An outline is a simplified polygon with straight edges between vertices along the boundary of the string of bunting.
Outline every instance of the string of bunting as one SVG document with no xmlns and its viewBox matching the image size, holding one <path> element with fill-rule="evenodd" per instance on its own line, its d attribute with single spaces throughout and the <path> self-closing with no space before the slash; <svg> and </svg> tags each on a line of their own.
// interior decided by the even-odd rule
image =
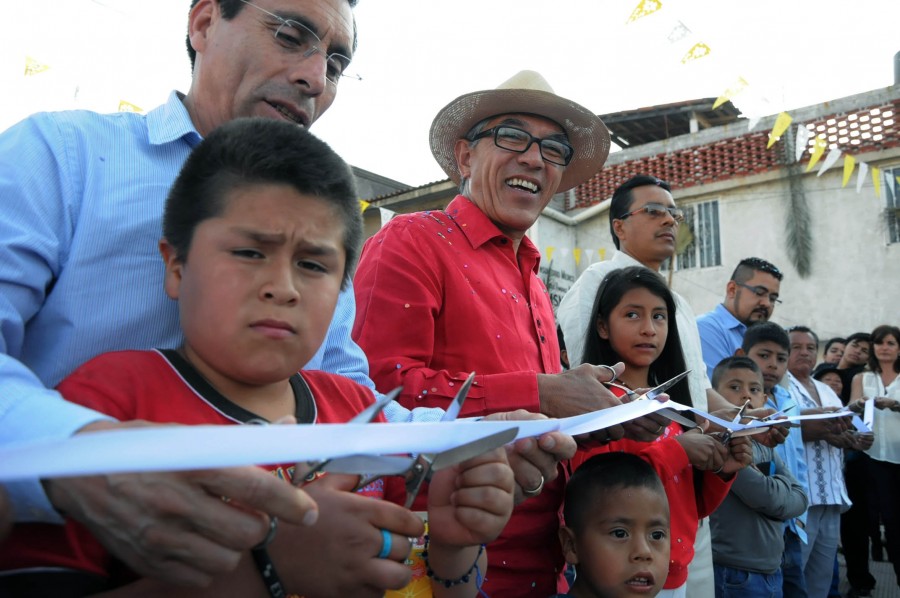
<svg viewBox="0 0 900 598">
<path fill-rule="evenodd" d="M 890 174 L 859 160 L 836 146 L 830 147 L 826 136 L 820 133 L 814 136 L 806 124 L 798 124 L 796 135 L 796 152 L 795 161 L 800 161 L 804 153 L 808 152 L 810 156 L 805 172 L 810 172 L 821 161 L 817 176 L 821 176 L 843 158 L 843 168 L 842 187 L 846 187 L 852 178 L 853 172 L 857 171 L 856 192 L 860 192 L 870 173 L 875 194 L 880 200 L 882 184 L 893 201 L 894 185 Z M 626 25 L 655 14 L 663 9 L 662 0 L 640 0 L 626 21 Z M 747 79 L 739 75 L 734 82 L 725 89 L 713 104 L 713 111 L 738 95 L 747 91 L 751 86 Z M 788 113 L 783 111 L 778 114 L 769 136 L 768 149 L 777 143 L 792 124 L 794 118 Z M 693 42 L 680 60 L 683 64 L 706 57 L 713 51 L 705 42 L 690 40 Z M 671 44 L 690 38 L 693 32 L 682 20 L 675 20 L 666 37 Z M 762 115 L 751 115 L 748 121 L 748 130 L 753 130 L 760 120 Z M 889 119 L 882 124 L 888 126 L 894 123 Z M 764 104 L 771 104 L 766 98 L 760 98 Z M 895 177 L 897 185 L 900 185 L 900 177 Z M 551 253 L 553 248 L 547 248 Z"/>
</svg>

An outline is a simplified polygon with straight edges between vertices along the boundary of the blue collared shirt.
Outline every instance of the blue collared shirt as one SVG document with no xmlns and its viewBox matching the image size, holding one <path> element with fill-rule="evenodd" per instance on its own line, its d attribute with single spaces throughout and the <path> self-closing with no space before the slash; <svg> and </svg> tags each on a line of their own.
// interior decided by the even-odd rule
<svg viewBox="0 0 900 598">
<path fill-rule="evenodd" d="M 791 472 L 809 497 L 808 475 L 804 444 L 800 427 L 790 428 L 786 441 L 775 447 L 775 451 Z M 767 398 L 766 406 L 790 415 L 799 415 L 800 409 L 788 390 L 776 384 L 773 390 L 774 400 Z M 788 521 L 784 524 L 797 535 L 803 543 L 807 543 L 807 536 L 805 529 L 807 511 L 801 515 Z"/>
<path fill-rule="evenodd" d="M 166 103 L 147 114 L 121 113 L 103 115 L 87 111 L 41 113 L 28 118 L 0 135 L 0 388 L 0 446 L 37 439 L 62 439 L 103 415 L 65 402 L 52 388 L 77 366 L 100 353 L 117 350 L 178 346 L 182 341 L 176 304 L 163 291 L 164 266 L 157 248 L 165 196 L 186 158 L 201 139 L 177 93 L 173 92 Z M 307 367 L 343 374 L 373 389 L 365 356 L 349 336 L 356 310 L 351 285 L 340 294 L 334 317 L 324 344 Z M 7 485 L 17 521 L 59 521 L 37 480 Z M 394 420 L 410 418 L 409 412 L 396 404 L 388 414 Z M 425 412 L 418 419 L 436 419 L 441 414 Z"/>
<path fill-rule="evenodd" d="M 722 304 L 717 304 L 713 310 L 697 317 L 696 321 L 700 336 L 703 359 L 707 367 L 707 375 L 711 380 L 714 368 L 724 358 L 733 356 L 736 349 L 740 348 L 743 341 L 743 337 L 747 327 L 733 316 Z"/>
</svg>

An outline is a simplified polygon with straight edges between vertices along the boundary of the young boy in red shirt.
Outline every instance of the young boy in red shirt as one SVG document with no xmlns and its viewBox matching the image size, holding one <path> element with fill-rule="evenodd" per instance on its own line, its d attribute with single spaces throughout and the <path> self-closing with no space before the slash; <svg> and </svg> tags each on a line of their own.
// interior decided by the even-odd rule
<svg viewBox="0 0 900 598">
<path fill-rule="evenodd" d="M 227 425 L 287 421 L 332 423 L 346 421 L 373 402 L 371 392 L 346 378 L 329 373 L 299 370 L 311 359 L 323 341 L 342 285 L 349 281 L 361 245 L 362 231 L 360 211 L 351 170 L 327 145 L 295 125 L 263 119 L 240 119 L 219 127 L 200 144 L 186 162 L 167 199 L 160 248 L 165 267 L 165 293 L 178 303 L 184 343 L 177 349 L 111 352 L 98 356 L 71 374 L 58 388 L 66 398 L 123 420 Z M 342 476 L 328 475 L 305 486 L 313 497 L 319 490 L 320 518 L 312 527 L 282 525 L 272 545 L 244 557 L 233 574 L 217 579 L 205 592 L 226 595 L 343 594 L 346 580 L 324 574 L 350 543 L 372 542 L 372 561 L 351 563 L 345 568 L 382 566 L 384 585 L 373 592 L 402 587 L 410 578 L 403 564 L 410 550 L 409 537 L 421 534 L 421 520 L 403 510 L 389 529 L 373 530 L 365 518 L 376 502 L 348 491 L 356 483 Z M 502 448 L 436 473 L 429 489 L 430 563 L 434 575 L 454 584 L 432 582 L 435 595 L 472 596 L 487 566 L 482 544 L 499 535 L 512 510 L 513 475 Z M 29 576 L 43 585 L 32 594 L 71 592 L 77 583 L 79 595 L 101 590 L 198 595 L 198 590 L 166 587 L 152 580 L 135 580 L 84 528 L 71 521 L 65 526 L 18 526 L 0 558 L 7 568 L 26 573 L 41 565 L 61 571 Z M 404 498 L 402 479 L 390 478 L 366 489 L 367 495 Z M 293 464 L 272 467 L 276 475 L 292 480 Z M 326 497 L 341 508 L 322 508 Z"/>
</svg>

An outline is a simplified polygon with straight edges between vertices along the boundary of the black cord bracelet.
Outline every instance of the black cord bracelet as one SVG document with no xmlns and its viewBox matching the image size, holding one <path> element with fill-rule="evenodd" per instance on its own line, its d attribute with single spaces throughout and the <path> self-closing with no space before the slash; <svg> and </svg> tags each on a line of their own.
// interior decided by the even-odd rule
<svg viewBox="0 0 900 598">
<path fill-rule="evenodd" d="M 455 579 L 450 580 L 444 579 L 436 575 L 430 564 L 428 557 L 429 538 L 426 534 L 424 547 L 421 554 L 426 568 L 426 573 L 428 577 L 443 585 L 446 589 L 458 585 L 467 583 L 471 580 L 471 575 L 474 570 L 476 577 L 476 587 L 480 589 L 482 582 L 478 561 L 485 549 L 485 545 L 481 544 L 477 555 L 471 567 L 461 576 Z"/>
<path fill-rule="evenodd" d="M 274 565 L 274 564 L 267 550 L 268 546 L 274 538 L 277 527 L 277 518 L 273 516 L 270 519 L 270 528 L 264 540 L 251 549 L 251 555 L 257 568 L 261 575 L 269 595 L 272 598 L 285 598 L 287 594 Z"/>
</svg>

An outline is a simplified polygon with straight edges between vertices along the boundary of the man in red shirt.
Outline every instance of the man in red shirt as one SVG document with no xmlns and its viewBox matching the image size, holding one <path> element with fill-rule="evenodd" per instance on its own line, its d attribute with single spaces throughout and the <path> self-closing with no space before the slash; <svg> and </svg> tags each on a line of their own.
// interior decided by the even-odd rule
<svg viewBox="0 0 900 598">
<path fill-rule="evenodd" d="M 538 275 L 539 251 L 525 235 L 555 193 L 566 191 L 591 178 L 602 166 L 610 150 L 607 128 L 592 111 L 556 95 L 538 73 L 523 71 L 495 89 L 462 95 L 439 112 L 431 127 L 431 149 L 442 168 L 460 187 L 460 194 L 443 210 L 397 216 L 365 244 L 355 282 L 358 313 L 353 336 L 368 356 L 371 375 L 379 390 L 404 385 L 400 401 L 406 406 L 446 406 L 471 370 L 478 373 L 462 413 L 472 416 L 522 409 L 555 417 L 570 416 L 620 403 L 601 382 L 610 380 L 610 367 L 586 365 L 562 373 L 556 327 L 548 292 Z M 546 596 L 567 589 L 561 575 L 564 565 L 557 535 L 565 478 L 524 480 L 517 471 L 517 482 L 528 500 L 521 503 L 500 538 L 489 546 L 489 564 L 484 591 L 493 596 Z M 652 440 L 664 426 L 651 417 L 601 432 L 601 439 L 621 438 L 627 428 L 630 438 Z"/>
</svg>

